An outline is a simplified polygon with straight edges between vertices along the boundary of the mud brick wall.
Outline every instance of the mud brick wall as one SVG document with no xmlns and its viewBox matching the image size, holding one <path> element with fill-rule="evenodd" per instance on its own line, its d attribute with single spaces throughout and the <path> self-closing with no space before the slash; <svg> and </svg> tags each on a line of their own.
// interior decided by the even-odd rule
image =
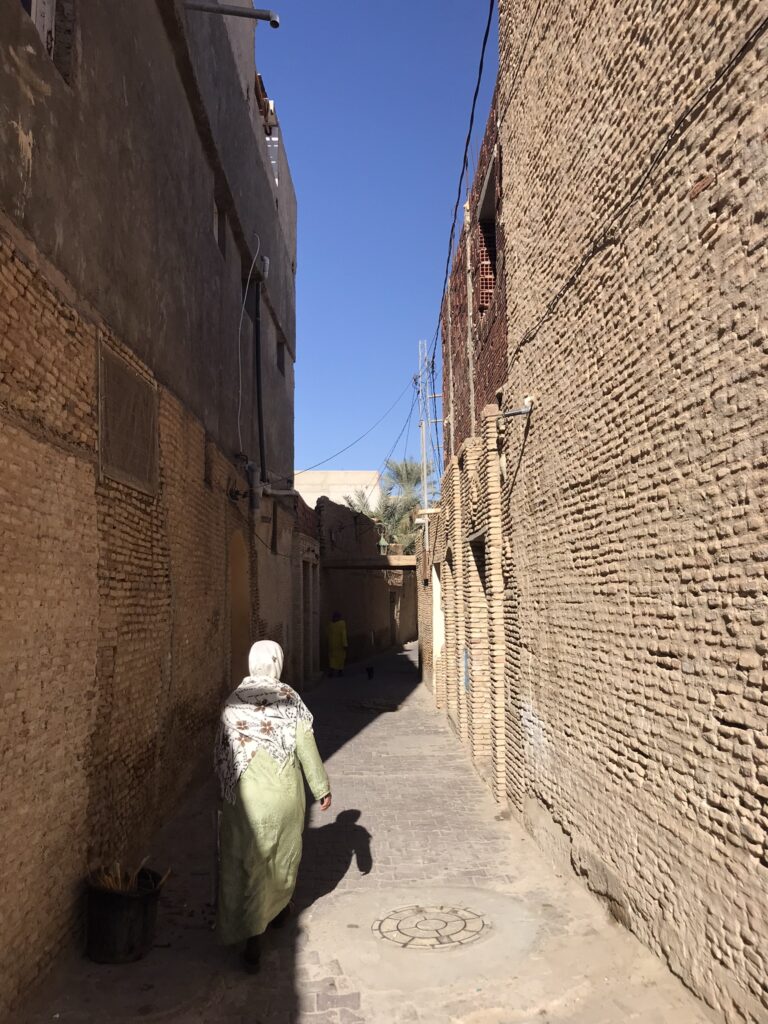
<svg viewBox="0 0 768 1024">
<path fill-rule="evenodd" d="M 765 415 L 768 361 L 765 327 L 768 48 L 763 34 L 744 45 L 767 11 L 754 0 L 688 5 L 546 3 L 537 5 L 501 0 L 499 134 L 505 176 L 503 193 L 509 369 L 503 407 L 512 409 L 530 392 L 536 401 L 527 438 L 521 421 L 510 421 L 505 438 L 506 479 L 503 484 L 508 774 L 508 795 L 541 842 L 566 858 L 623 921 L 729 1022 L 768 1020 L 768 916 L 764 912 L 768 877 L 768 421 Z"/>
<path fill-rule="evenodd" d="M 416 574 L 419 666 L 421 679 L 430 689 L 434 690 L 433 640 L 433 598 L 431 576 L 432 571 L 430 553 L 424 550 L 423 535 L 417 537 L 416 553 L 418 570 Z"/>
<path fill-rule="evenodd" d="M 270 587 L 283 568 L 282 548 L 264 551 L 249 528 L 247 500 L 230 500 L 229 489 L 246 485 L 197 420 L 168 389 L 158 389 L 159 482 L 151 495 L 98 474 L 98 347 L 107 346 L 151 383 L 151 374 L 26 241 L 0 230 L 0 520 L 0 671 L 3 699 L 0 709 L 0 830 L 0 877 L 14 882 L 0 888 L 0 963 L 0 1018 L 6 1015 L 64 945 L 80 942 L 81 881 L 91 865 L 103 860 L 140 861 L 152 833 L 196 773 L 208 770 L 218 707 L 229 688 L 232 598 L 228 555 L 234 535 L 245 537 L 246 608 L 251 639 L 258 634 L 260 613 L 256 558 Z M 282 527 L 290 533 L 295 513 L 290 509 Z M 275 622 L 284 634 L 291 633 L 291 623 Z"/>
<path fill-rule="evenodd" d="M 464 442 L 473 432 L 478 433 L 484 408 L 493 402 L 506 377 L 506 298 L 503 229 L 501 221 L 502 199 L 501 156 L 498 145 L 497 118 L 497 101 L 494 97 L 468 198 L 468 209 L 453 262 L 441 321 L 443 353 L 445 408 L 449 423 L 452 417 L 454 450 L 450 451 L 450 426 L 447 432 L 449 443 L 446 449 L 446 458 L 459 453 Z M 480 207 L 487 186 L 496 217 L 493 239 L 480 219 Z M 472 284 L 469 296 L 467 290 L 467 270 Z M 495 273 L 491 266 L 491 251 L 495 259 Z M 471 317 L 471 333 L 468 341 L 468 321 Z"/>
<path fill-rule="evenodd" d="M 444 379 L 447 386 L 446 394 L 450 397 L 445 410 L 452 422 L 448 438 L 453 437 L 453 452 L 446 444 L 446 459 L 458 452 L 463 442 L 471 433 L 471 393 L 467 333 L 469 312 L 467 283 L 466 252 L 467 240 L 466 233 L 462 231 L 452 266 L 446 297 L 444 302 L 441 329 L 443 352 Z"/>
<path fill-rule="evenodd" d="M 393 643 L 390 615 L 391 592 L 395 595 L 394 617 L 397 624 L 398 642 L 404 643 L 416 639 L 417 619 L 416 574 L 411 570 L 403 573 L 402 586 L 390 586 L 386 571 L 349 568 L 327 568 L 322 564 L 325 559 L 378 556 L 379 529 L 369 518 L 322 496 L 317 503 L 320 538 L 321 566 L 321 601 L 320 634 L 322 667 L 327 669 L 327 627 L 334 611 L 339 611 L 346 621 L 349 645 L 348 660 L 354 661 L 391 647 Z"/>
<path fill-rule="evenodd" d="M 500 490 L 500 460 L 497 423 L 499 407 L 493 404 L 482 411 L 479 436 L 465 441 L 458 457 L 450 461 L 444 477 L 440 514 L 430 521 L 432 536 L 428 558 L 430 577 L 419 607 L 421 640 L 426 664 L 432 667 L 431 687 L 437 707 L 446 709 L 449 718 L 470 756 L 474 767 L 500 800 L 505 796 L 506 735 L 504 669 L 506 649 L 504 624 Z M 438 659 L 432 649 L 434 573 L 439 574 L 444 646 Z"/>
<path fill-rule="evenodd" d="M 481 438 L 473 438 L 465 443 L 459 458 L 460 480 L 459 494 L 462 506 L 464 527 L 460 550 L 462 560 L 466 641 L 466 671 L 462 671 L 466 696 L 467 730 L 470 750 L 474 761 L 484 778 L 491 779 L 491 740 L 490 651 L 488 641 L 488 595 L 486 589 L 486 549 L 485 536 L 487 528 L 488 509 L 481 477 L 483 447 Z M 460 661 L 464 662 L 464 653 L 459 651 Z"/>
</svg>

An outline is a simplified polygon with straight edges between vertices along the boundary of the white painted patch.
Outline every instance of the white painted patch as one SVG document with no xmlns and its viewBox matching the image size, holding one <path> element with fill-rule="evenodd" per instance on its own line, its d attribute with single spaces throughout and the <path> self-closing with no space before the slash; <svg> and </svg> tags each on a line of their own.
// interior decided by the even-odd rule
<svg viewBox="0 0 768 1024">
<path fill-rule="evenodd" d="M 27 199 L 31 189 L 31 182 L 34 140 L 32 130 L 25 131 L 20 122 L 10 122 L 11 126 L 15 128 L 19 150 L 22 179 L 22 185 L 19 202 L 19 212 L 23 214 Z"/>
</svg>

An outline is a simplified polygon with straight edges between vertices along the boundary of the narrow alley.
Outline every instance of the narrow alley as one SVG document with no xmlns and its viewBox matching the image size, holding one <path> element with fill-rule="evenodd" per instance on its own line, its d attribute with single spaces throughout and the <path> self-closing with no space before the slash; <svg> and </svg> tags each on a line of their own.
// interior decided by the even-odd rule
<svg viewBox="0 0 768 1024">
<path fill-rule="evenodd" d="M 0 1024 L 715 1024 L 768 1024 L 768 303 L 768 0 L 665 4 L 648 0 L 426 0 L 395 11 L 358 0 L 295 0 L 264 10 L 253 0 L 0 0 Z"/>
<path fill-rule="evenodd" d="M 245 975 L 234 952 L 216 947 L 211 929 L 214 786 L 203 781 L 164 829 L 152 854 L 153 863 L 174 871 L 161 907 L 157 946 L 146 960 L 120 967 L 93 965 L 80 958 L 61 963 L 41 998 L 24 1016 L 25 1024 L 100 1024 L 104 1021 L 161 1021 L 177 1024 L 417 1024 L 507 1024 L 527 1022 L 702 1024 L 711 1019 L 703 1006 L 573 878 L 557 875 L 518 824 L 500 814 L 483 783 L 472 773 L 444 718 L 433 710 L 429 693 L 418 682 L 413 645 L 400 654 L 380 658 L 371 681 L 362 670 L 325 683 L 309 694 L 318 740 L 332 780 L 335 801 L 327 817 L 311 810 L 293 918 L 283 931 L 271 933 L 259 976 Z"/>
</svg>

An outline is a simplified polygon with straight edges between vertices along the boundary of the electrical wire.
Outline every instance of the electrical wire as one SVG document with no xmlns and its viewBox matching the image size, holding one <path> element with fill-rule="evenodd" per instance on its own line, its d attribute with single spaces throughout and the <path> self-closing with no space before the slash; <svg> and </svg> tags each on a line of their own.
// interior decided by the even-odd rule
<svg viewBox="0 0 768 1024">
<path fill-rule="evenodd" d="M 428 361 L 431 386 L 434 423 L 428 425 L 431 438 L 433 426 L 437 444 L 432 443 L 435 460 L 435 470 L 439 473 L 441 448 L 436 396 L 436 379 L 435 358 L 440 331 L 441 319 L 450 272 L 455 240 L 456 225 L 464 181 L 468 168 L 468 162 L 477 106 L 483 75 L 487 48 L 495 7 L 495 0 L 489 0 L 488 13 L 482 42 L 475 86 L 471 105 L 470 114 L 455 202 L 453 212 L 436 327 L 431 341 Z M 429 408 L 429 394 L 425 398 L 425 409 Z"/>
<path fill-rule="evenodd" d="M 257 233 L 256 237 L 257 243 L 256 251 L 249 270 L 244 291 L 240 314 L 238 333 L 238 399 L 237 422 L 238 440 L 240 452 L 244 451 L 243 446 L 241 428 L 242 400 L 242 327 L 250 283 L 254 268 L 260 251 L 261 243 L 260 237 Z"/>
<path fill-rule="evenodd" d="M 366 506 L 375 489 L 379 484 L 388 463 L 391 458 L 394 451 L 407 429 L 409 429 L 418 395 L 418 391 L 413 380 L 411 383 L 414 387 L 414 392 L 407 418 L 388 453 L 380 467 L 374 482 L 366 493 L 364 501 Z"/>
<path fill-rule="evenodd" d="M 403 449 L 403 461 L 406 461 L 407 457 L 407 452 L 408 444 L 410 436 L 410 431 L 412 420 L 412 409 L 409 417 L 408 424 Z"/>
<path fill-rule="evenodd" d="M 434 359 L 440 328 L 440 322 L 449 276 L 455 238 L 456 222 L 461 201 L 462 189 L 468 165 L 468 157 L 474 125 L 477 103 L 482 80 L 487 47 L 495 6 L 495 0 L 490 0 L 487 19 L 482 43 L 477 77 L 471 107 L 468 129 L 463 154 L 461 171 L 459 179 L 451 226 L 441 297 L 438 314 L 437 325 L 432 341 L 430 358 Z"/>
<path fill-rule="evenodd" d="M 323 465 L 349 450 L 370 434 L 394 409 L 398 405 L 412 383 L 410 379 L 407 385 L 392 404 L 385 412 L 371 427 L 349 444 L 328 457 L 308 467 L 297 472 L 296 476 L 309 471 Z"/>
<path fill-rule="evenodd" d="M 429 383 L 431 387 L 431 396 L 433 412 L 432 422 L 430 425 L 430 441 L 433 451 L 435 476 L 439 479 L 441 463 L 441 441 L 440 426 L 437 405 L 437 386 L 435 360 L 433 355 L 428 371 Z M 434 439 L 432 436 L 432 428 L 434 428 Z M 429 393 L 427 399 L 427 406 L 429 401 Z"/>
</svg>

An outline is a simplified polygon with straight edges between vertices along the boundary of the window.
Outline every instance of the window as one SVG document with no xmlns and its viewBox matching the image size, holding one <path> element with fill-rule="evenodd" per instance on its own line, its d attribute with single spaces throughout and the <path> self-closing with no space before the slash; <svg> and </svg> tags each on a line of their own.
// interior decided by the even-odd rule
<svg viewBox="0 0 768 1024">
<path fill-rule="evenodd" d="M 226 228 L 227 224 L 226 215 L 215 200 L 214 202 L 213 217 L 213 232 L 219 248 L 222 257 L 226 257 Z"/>
<path fill-rule="evenodd" d="M 22 8 L 34 22 L 47 53 L 66 82 L 71 85 L 73 65 L 74 33 L 74 7 L 76 0 L 20 0 Z"/>
<path fill-rule="evenodd" d="M 496 161 L 495 157 L 491 161 L 484 183 L 478 207 L 478 227 L 476 245 L 475 292 L 476 306 L 481 313 L 486 311 L 490 306 L 495 288 L 497 273 L 496 204 Z"/>
<path fill-rule="evenodd" d="M 281 374 L 285 375 L 285 354 L 286 346 L 284 342 L 278 340 L 277 345 L 277 365 Z"/>
</svg>

